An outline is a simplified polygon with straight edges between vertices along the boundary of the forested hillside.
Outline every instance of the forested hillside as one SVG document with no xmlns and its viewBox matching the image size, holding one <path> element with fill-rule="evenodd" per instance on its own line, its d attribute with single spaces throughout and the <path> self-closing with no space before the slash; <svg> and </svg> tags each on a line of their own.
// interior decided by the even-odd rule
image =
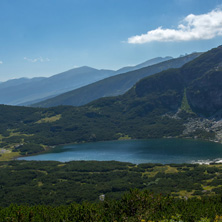
<svg viewBox="0 0 222 222">
<path fill-rule="evenodd" d="M 217 194 L 222 194 L 222 164 L 205 165 L 191 164 L 170 164 L 166 165 L 158 164 L 142 164 L 136 165 L 131 163 L 127 163 L 111 161 L 73 161 L 64 163 L 53 161 L 12 161 L 10 162 L 0 162 L 0 178 L 0 206 L 9 206 L 10 203 L 23 204 L 27 203 L 31 205 L 41 204 L 54 205 L 69 204 L 73 202 L 92 201 L 97 201 L 100 194 L 104 194 L 109 199 L 120 199 L 124 192 L 137 188 L 140 189 L 146 189 L 157 194 L 163 194 L 181 198 L 193 198 L 203 196 L 211 196 Z"/>
<path fill-rule="evenodd" d="M 221 119 L 220 111 L 222 108 L 221 66 L 222 48 L 218 47 L 208 52 L 203 54 L 196 59 L 179 69 L 170 69 L 144 79 L 140 81 L 124 95 L 116 97 L 104 98 L 98 100 L 81 107 L 61 106 L 53 108 L 37 108 L 15 107 L 0 105 L 0 121 L 1 147 L 5 149 L 3 156 L 13 150 L 15 154 L 19 152 L 22 154 L 32 154 L 47 148 L 47 146 L 52 146 L 60 144 L 110 140 L 114 140 L 124 137 L 135 139 L 171 137 L 187 137 L 217 140 L 221 141 L 222 127 L 220 122 L 217 121 Z M 30 146 L 27 151 L 27 144 Z"/>
</svg>

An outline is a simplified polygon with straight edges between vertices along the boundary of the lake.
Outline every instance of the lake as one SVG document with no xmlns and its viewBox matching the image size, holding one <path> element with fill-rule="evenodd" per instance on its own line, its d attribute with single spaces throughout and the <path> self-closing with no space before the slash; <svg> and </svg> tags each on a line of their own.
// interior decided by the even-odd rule
<svg viewBox="0 0 222 222">
<path fill-rule="evenodd" d="M 114 160 L 124 162 L 129 162 L 137 164 L 142 163 L 160 163 L 164 164 L 175 163 L 207 163 L 211 161 L 217 162 L 222 160 L 222 144 L 197 140 L 183 139 L 152 139 L 148 140 L 133 140 L 111 141 L 91 143 L 77 144 L 59 146 L 49 151 L 51 152 L 38 155 L 19 158 L 19 160 L 33 160 L 44 161 L 53 160 L 62 162 L 66 162 L 76 160 L 90 160 L 105 161 Z"/>
</svg>

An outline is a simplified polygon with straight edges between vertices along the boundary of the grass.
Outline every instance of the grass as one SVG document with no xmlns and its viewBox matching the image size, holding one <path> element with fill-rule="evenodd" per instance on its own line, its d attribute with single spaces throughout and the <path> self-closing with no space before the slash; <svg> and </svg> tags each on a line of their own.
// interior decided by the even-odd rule
<svg viewBox="0 0 222 222">
<path fill-rule="evenodd" d="M 18 152 L 13 152 L 9 151 L 9 152 L 4 153 L 0 155 L 0 161 L 9 161 L 20 156 L 20 153 Z"/>
<path fill-rule="evenodd" d="M 173 194 L 177 194 L 181 197 L 185 197 L 189 198 L 193 196 L 191 195 L 196 191 L 192 190 L 193 191 L 189 192 L 185 190 L 182 190 L 176 193 Z"/>
<path fill-rule="evenodd" d="M 15 132 L 12 130 L 10 130 L 10 135 L 7 137 L 5 138 L 9 138 L 15 136 L 26 136 L 27 137 L 35 135 L 33 134 L 23 134 L 20 132 Z"/>
<path fill-rule="evenodd" d="M 178 173 L 179 172 L 177 168 L 175 167 L 167 166 L 167 169 L 165 171 L 166 175 L 168 173 Z"/>
<path fill-rule="evenodd" d="M 176 167 L 172 167 L 168 165 L 163 165 L 165 166 L 158 166 L 154 167 L 152 171 L 147 171 L 143 173 L 142 172 L 142 176 L 153 177 L 155 177 L 157 173 L 161 172 L 162 173 L 168 174 L 169 173 L 177 173 L 179 172 L 177 168 Z"/>
<path fill-rule="evenodd" d="M 38 182 L 38 187 L 44 186 L 43 185 L 43 183 L 42 182 Z"/>
<path fill-rule="evenodd" d="M 155 175 L 159 172 L 157 171 L 148 171 L 143 173 L 142 172 L 142 177 L 146 176 L 149 177 L 155 177 Z"/>
<path fill-rule="evenodd" d="M 116 134 L 119 136 L 118 140 L 129 140 L 132 138 L 130 136 L 120 133 Z"/>
<path fill-rule="evenodd" d="M 215 179 L 213 178 L 211 179 L 205 180 L 206 183 L 210 183 Z"/>
<path fill-rule="evenodd" d="M 181 105 L 181 110 L 183 110 L 189 113 L 193 113 L 193 112 L 188 102 L 186 94 L 186 87 L 184 90 L 184 93 Z"/>
<path fill-rule="evenodd" d="M 216 166 L 218 168 L 222 168 L 222 164 L 218 164 L 214 165 L 208 165 L 208 167 L 215 167 Z"/>
<path fill-rule="evenodd" d="M 222 185 L 214 186 L 206 186 L 202 185 L 203 190 L 210 191 L 215 188 L 217 188 L 222 187 Z"/>
<path fill-rule="evenodd" d="M 4 136 L 0 134 L 0 139 L 13 137 L 14 136 L 28 136 L 26 137 L 31 136 L 35 135 L 33 134 L 25 134 L 15 130 L 18 130 L 16 129 L 8 129 L 7 131 L 9 132 L 9 136 Z"/>
<path fill-rule="evenodd" d="M 60 119 L 61 118 L 61 114 L 59 114 L 54 116 L 48 117 L 46 117 L 41 119 L 36 122 L 38 124 L 43 123 L 47 123 L 54 122 Z"/>
<path fill-rule="evenodd" d="M 35 170 L 38 172 L 42 173 L 46 175 L 48 175 L 48 172 L 44 170 Z"/>
<path fill-rule="evenodd" d="M 117 139 L 119 140 L 127 140 L 131 139 L 131 137 L 127 135 L 123 136 L 122 136 Z"/>
<path fill-rule="evenodd" d="M 22 138 L 23 137 L 29 137 L 35 135 L 33 134 L 23 134 L 20 132 L 15 132 L 14 133 L 15 129 L 10 129 L 12 130 L 8 130 L 10 134 L 8 135 L 10 136 L 6 136 L 6 137 L 0 134 L 0 144 L 2 143 L 2 139 L 5 139 L 15 136 L 21 137 L 21 142 L 20 140 L 20 142 L 22 143 L 24 142 L 24 138 Z M 15 145 L 18 145 L 18 143 L 10 143 L 12 144 L 8 144 L 5 146 L 0 148 L 4 148 L 9 149 L 7 148 L 12 149 L 13 149 Z"/>
<path fill-rule="evenodd" d="M 34 134 L 23 134 L 20 132 L 15 132 L 14 133 L 15 129 L 11 129 L 7 131 L 10 133 L 8 137 L 7 135 L 6 137 L 0 134 L 0 144 L 2 144 L 2 139 L 6 139 L 12 137 L 21 137 L 20 142 L 7 143 L 5 146 L 1 146 L 0 150 L 5 150 L 5 152 L 1 153 L 0 154 L 0 161 L 9 161 L 15 158 L 20 156 L 20 153 L 18 152 L 11 152 L 14 150 L 16 146 L 22 144 L 24 141 L 24 137 L 34 136 L 32 135 Z"/>
<path fill-rule="evenodd" d="M 59 164 L 56 166 L 61 167 L 62 167 L 66 165 L 67 164 Z"/>
</svg>

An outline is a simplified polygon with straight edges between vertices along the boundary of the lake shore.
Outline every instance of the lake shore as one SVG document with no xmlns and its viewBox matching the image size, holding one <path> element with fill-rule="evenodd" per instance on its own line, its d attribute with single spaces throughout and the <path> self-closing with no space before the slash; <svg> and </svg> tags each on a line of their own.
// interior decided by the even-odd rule
<svg viewBox="0 0 222 222">
<path fill-rule="evenodd" d="M 68 162 L 74 160 L 82 160 L 86 161 L 90 160 L 101 161 L 111 161 L 111 160 L 123 162 L 130 162 L 135 164 L 146 163 L 159 163 L 163 164 L 178 163 L 194 163 L 203 164 L 216 163 L 222 159 L 222 144 L 208 141 L 176 138 L 165 138 L 163 139 L 135 140 L 108 141 L 92 143 L 70 144 L 56 147 L 42 154 L 16 158 L 20 160 L 31 160 L 48 161 L 53 160 L 63 162 Z"/>
</svg>

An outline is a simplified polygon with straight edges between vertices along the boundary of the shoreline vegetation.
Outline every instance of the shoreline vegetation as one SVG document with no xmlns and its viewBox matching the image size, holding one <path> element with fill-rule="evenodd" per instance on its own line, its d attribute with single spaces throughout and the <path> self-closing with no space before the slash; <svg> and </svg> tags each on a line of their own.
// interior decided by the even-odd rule
<svg viewBox="0 0 222 222">
<path fill-rule="evenodd" d="M 62 146 L 70 145 L 75 144 L 92 143 L 103 142 L 105 141 L 90 142 L 85 141 L 77 143 L 77 142 L 62 144 L 57 145 L 53 146 L 47 146 L 45 145 L 43 146 L 44 150 L 42 150 L 39 152 L 28 154 L 27 153 L 22 155 L 21 153 L 13 151 L 13 149 L 9 150 L 10 149 L 0 148 L 0 162 L 3 161 L 17 160 L 18 158 L 23 157 L 33 156 L 42 154 L 47 153 L 54 149 L 55 148 Z M 222 142 L 217 140 L 218 139 L 211 140 L 213 139 L 208 139 L 188 137 L 183 137 L 179 136 L 175 137 L 168 136 L 168 137 L 163 136 L 162 138 L 155 138 L 158 139 L 186 139 L 197 140 L 201 141 L 218 143 L 222 144 Z M 120 135 L 120 138 L 116 140 L 111 140 L 109 141 L 127 140 L 141 140 L 139 139 L 133 139 L 128 136 L 129 135 L 124 136 Z M 144 140 L 149 140 L 149 138 L 148 138 Z M 18 144 L 14 146 L 18 146 Z"/>
<path fill-rule="evenodd" d="M 54 149 L 60 147 L 60 146 L 64 146 L 76 144 L 77 145 L 87 143 L 96 143 L 94 144 L 101 142 L 106 142 L 104 141 L 99 141 L 97 142 L 84 142 L 76 143 L 62 144 L 54 146 L 44 146 L 45 150 L 37 153 L 31 154 L 21 155 L 11 158 L 13 159 L 8 159 L 8 161 L 13 160 L 18 160 L 18 158 L 23 157 L 34 156 L 43 154 L 48 153 Z M 203 139 L 195 138 L 183 137 L 185 138 L 179 137 L 162 137 L 157 139 L 182 139 L 187 140 L 185 139 L 192 140 L 208 142 L 211 142 L 218 143 L 222 144 L 222 143 L 218 141 Z M 219 159 L 221 158 L 210 161 L 200 162 L 196 161 L 195 164 L 203 164 L 218 163 L 222 163 L 219 161 L 222 161 L 222 157 L 221 160 Z M 140 140 L 138 139 L 134 139 L 126 137 L 124 139 L 120 138 L 122 139 L 114 140 L 110 140 L 111 143 L 111 141 L 128 140 L 126 141 L 135 140 Z M 7 160 L 1 159 L 1 157 L 0 155 L 0 161 L 5 161 Z M 148 139 L 143 139 L 146 140 L 150 140 Z"/>
</svg>

